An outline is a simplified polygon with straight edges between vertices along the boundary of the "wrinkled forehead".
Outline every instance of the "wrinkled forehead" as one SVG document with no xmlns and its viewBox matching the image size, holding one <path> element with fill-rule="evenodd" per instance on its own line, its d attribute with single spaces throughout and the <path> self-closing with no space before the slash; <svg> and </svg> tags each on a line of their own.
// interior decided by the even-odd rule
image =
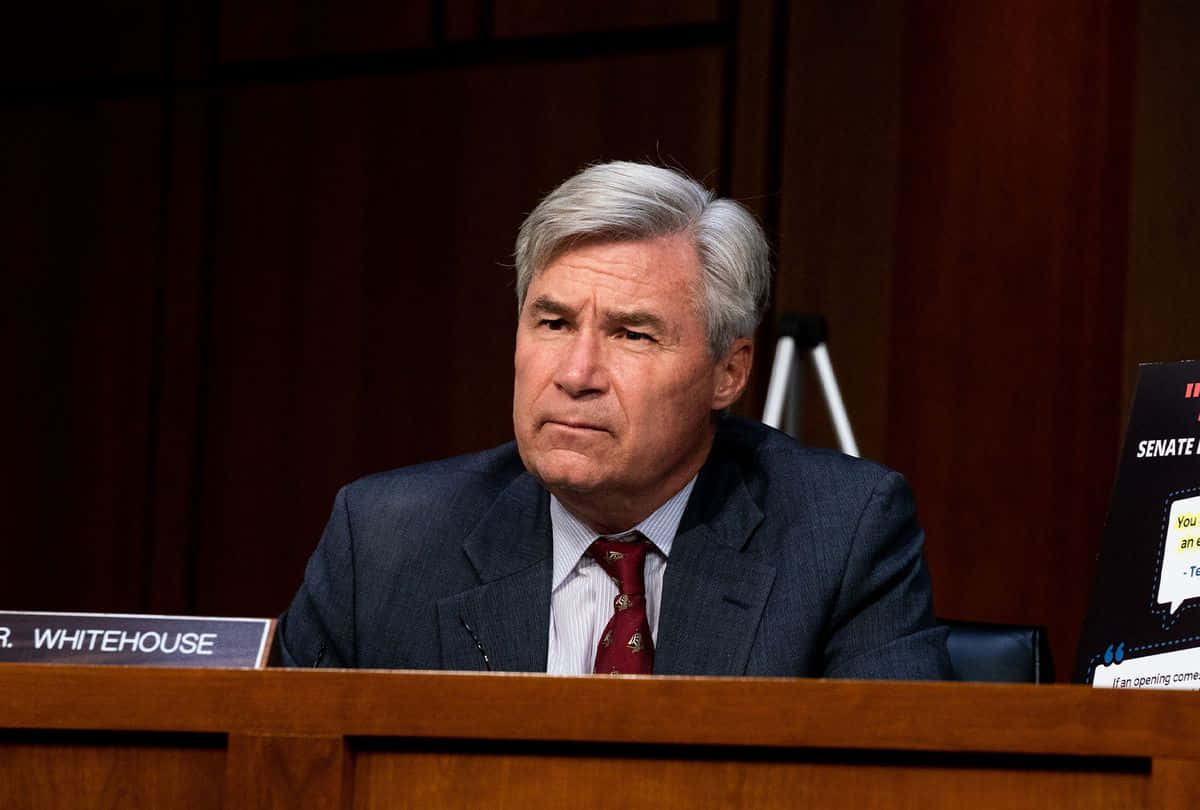
<svg viewBox="0 0 1200 810">
<path fill-rule="evenodd" d="M 682 272 L 686 280 L 687 295 L 697 315 L 703 317 L 704 280 L 703 269 L 694 239 L 686 231 L 657 236 L 620 238 L 601 235 L 591 235 L 564 242 L 548 255 L 532 272 L 524 297 L 527 301 L 529 292 L 550 267 L 560 263 L 574 253 L 595 254 L 612 247 L 615 252 L 625 248 L 647 247 L 651 249 L 656 260 L 645 263 L 643 278 L 653 282 L 656 273 L 673 274 Z"/>
</svg>

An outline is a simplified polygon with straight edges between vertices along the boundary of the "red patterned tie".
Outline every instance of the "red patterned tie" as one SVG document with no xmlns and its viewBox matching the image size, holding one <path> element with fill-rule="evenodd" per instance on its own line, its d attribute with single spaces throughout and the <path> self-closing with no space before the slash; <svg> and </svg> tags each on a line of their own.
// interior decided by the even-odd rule
<svg viewBox="0 0 1200 810">
<path fill-rule="evenodd" d="M 616 581 L 619 593 L 614 602 L 614 613 L 604 630 L 596 654 L 594 672 L 600 674 L 652 674 L 654 651 L 646 610 L 643 564 L 650 543 L 639 534 L 633 540 L 623 541 L 599 539 L 593 542 L 587 553 Z"/>
</svg>

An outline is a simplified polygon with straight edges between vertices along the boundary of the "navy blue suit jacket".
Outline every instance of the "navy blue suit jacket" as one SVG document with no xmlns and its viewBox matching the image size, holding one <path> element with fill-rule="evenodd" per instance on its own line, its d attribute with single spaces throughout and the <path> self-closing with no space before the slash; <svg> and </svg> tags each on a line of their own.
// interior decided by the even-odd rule
<svg viewBox="0 0 1200 810">
<path fill-rule="evenodd" d="M 782 433 L 729 416 L 723 421 L 680 523 L 664 575 L 654 673 L 920 679 L 949 678 L 943 631 L 934 627 L 929 582 L 912 497 L 901 476 L 878 465 L 802 446 Z M 299 592 L 279 623 L 277 642 L 285 665 L 472 670 L 485 669 L 481 647 L 495 670 L 546 671 L 552 556 L 548 493 L 523 467 L 513 442 L 490 451 L 370 476 L 342 489 Z"/>
</svg>

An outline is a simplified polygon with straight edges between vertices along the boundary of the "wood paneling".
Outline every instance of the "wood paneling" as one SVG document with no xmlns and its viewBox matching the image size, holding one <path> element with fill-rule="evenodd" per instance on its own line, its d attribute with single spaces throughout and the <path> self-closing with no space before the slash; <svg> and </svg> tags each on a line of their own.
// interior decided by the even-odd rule
<svg viewBox="0 0 1200 810">
<path fill-rule="evenodd" d="M 803 762 L 792 758 L 760 761 L 709 760 L 699 767 L 694 759 L 607 758 L 580 753 L 519 756 L 509 752 L 398 754 L 369 751 L 359 755 L 356 770 L 355 808 L 385 810 L 401 794 L 416 807 L 471 808 L 482 806 L 502 808 L 585 806 L 584 797 L 600 797 L 599 804 L 609 807 L 684 810 L 698 806 L 766 808 L 818 807 L 829 810 L 875 808 L 890 810 L 969 807 L 984 810 L 1048 806 L 1031 797 L 1052 798 L 1053 807 L 1087 810 L 1146 806 L 1146 779 L 1142 774 L 1028 770 L 1012 767 L 938 767 L 933 756 L 919 767 L 841 762 Z M 1015 794 L 1025 798 L 1014 805 Z"/>
<path fill-rule="evenodd" d="M 1055 754 L 1072 757 L 1189 759 L 1180 745 L 1200 721 L 1200 704 L 1190 695 L 1168 690 L 1114 690 L 1068 685 L 924 683 L 805 679 L 630 676 L 607 678 L 490 673 L 399 672 L 314 669 L 231 670 L 8 664 L 0 669 L 0 727 L 13 730 L 140 731 L 206 735 L 218 733 L 310 738 L 322 749 L 326 738 L 347 737 L 364 748 L 455 750 L 462 741 L 497 739 L 527 742 L 521 750 L 534 754 L 567 754 L 592 744 L 615 753 L 635 735 L 642 745 L 752 746 L 758 749 L 825 748 L 847 758 L 854 752 L 938 751 L 965 754 Z M 1137 762 L 1108 762 L 1109 769 L 1137 770 Z M 654 717 L 652 723 L 632 722 L 634 717 Z"/>
<path fill-rule="evenodd" d="M 784 56 L 784 42 L 775 36 L 777 24 L 775 4 L 767 0 L 747 0 L 738 4 L 736 51 L 732 66 L 734 86 L 725 88 L 730 142 L 726 146 L 729 172 L 727 192 L 753 212 L 766 227 L 774 229 L 769 221 L 778 205 L 780 190 L 779 166 L 774 163 L 777 139 L 774 119 L 783 111 L 782 82 L 778 70 Z"/>
<path fill-rule="evenodd" d="M 157 382 L 154 399 L 148 492 L 149 508 L 149 538 L 143 563 L 140 609 L 164 613 L 194 612 L 194 561 L 203 554 L 198 518 L 202 505 L 199 500 L 203 458 L 203 427 L 207 423 L 202 409 L 207 393 L 207 298 L 212 261 L 213 200 L 215 196 L 215 162 L 219 157 L 217 134 L 219 99 L 203 91 L 180 93 L 173 101 L 170 121 L 172 150 L 164 169 L 166 176 L 163 190 L 166 242 L 158 277 Z"/>
<path fill-rule="evenodd" d="M 1137 77 L 1137 106 L 1133 168 L 1133 203 L 1129 271 L 1124 317 L 1124 404 L 1129 404 L 1138 363 L 1200 358 L 1200 331 L 1196 326 L 1195 309 L 1200 297 L 1200 151 L 1200 82 L 1200 51 L 1195 47 L 1200 26 L 1200 6 L 1191 3 L 1145 2 L 1141 6 L 1138 24 Z"/>
<path fill-rule="evenodd" d="M 70 4 L 14 3 L 6 6 L 4 24 L 0 28 L 0 81 L 25 83 L 72 79 L 92 80 L 117 76 L 137 76 L 148 78 L 161 75 L 167 46 L 163 34 L 165 3 L 142 0 L 96 0 L 92 2 Z"/>
<path fill-rule="evenodd" d="M 494 35 L 500 37 L 540 36 L 554 34 L 625 29 L 634 29 L 673 24 L 716 22 L 720 19 L 720 0 L 656 0 L 634 3 L 613 3 L 602 0 L 583 0 L 568 4 L 551 0 L 502 0 L 493 3 Z"/>
<path fill-rule="evenodd" d="M 120 808 L 222 808 L 225 753 L 220 747 L 194 744 L 191 740 L 165 742 L 162 735 L 38 734 L 6 734 L 0 737 L 0 805 L 9 810 L 116 810 Z"/>
<path fill-rule="evenodd" d="M 431 45 L 434 39 L 433 16 L 434 2 L 390 2 L 386 0 L 315 0 L 271 0 L 248 3 L 225 0 L 211 0 L 220 4 L 220 59 L 225 62 L 262 61 L 311 57 L 329 54 L 360 53 Z"/>
<path fill-rule="evenodd" d="M 737 4 L 736 44 L 726 62 L 726 72 L 723 163 L 719 178 L 720 192 L 737 200 L 755 215 L 763 226 L 773 247 L 776 242 L 781 185 L 779 160 L 780 123 L 785 105 L 783 67 L 787 41 L 780 34 L 785 5 L 769 0 L 746 0 Z M 773 319 L 769 311 L 759 328 L 755 357 L 747 390 L 732 409 L 745 418 L 761 419 L 771 366 L 774 332 Z"/>
<path fill-rule="evenodd" d="M 253 733 L 229 735 L 226 775 L 227 807 L 256 808 L 260 810 L 287 810 L 298 807 L 320 810 L 342 810 L 350 806 L 352 763 L 343 737 L 290 737 Z"/>
<path fill-rule="evenodd" d="M 720 165 L 721 97 L 708 89 L 721 84 L 721 51 L 710 49 L 565 63 L 454 70 L 404 77 L 246 88 L 223 96 L 211 329 L 202 522 L 203 552 L 196 561 L 197 610 L 271 614 L 287 603 L 339 485 L 368 472 L 493 446 L 511 438 L 511 357 L 515 312 L 510 261 L 518 222 L 543 193 L 587 162 L 612 157 L 670 159 L 703 176 Z"/>
<path fill-rule="evenodd" d="M 886 433 L 889 325 L 897 193 L 902 5 L 898 0 L 860 3 L 793 3 L 788 23 L 786 87 L 787 106 L 783 134 L 776 313 L 815 312 L 824 315 L 830 327 L 829 351 L 861 454 L 869 458 L 883 459 Z M 800 358 L 805 376 L 803 440 L 822 446 L 837 447 L 828 412 L 807 356 Z"/>
<path fill-rule="evenodd" d="M 18 105 L 5 108 L 7 126 L 0 127 L 6 270 L 0 275 L 6 314 L 1 329 L 7 384 L 3 407 L 8 428 L 2 488 L 10 517 L 4 567 L 13 574 L 4 588 L 5 607 L 69 609 L 103 604 L 115 609 L 136 607 L 144 547 L 153 340 L 154 282 L 158 247 L 159 207 L 160 105 L 152 99 Z"/>
<path fill-rule="evenodd" d="M 306 670 L 187 670 L 7 665 L 0 674 L 0 776 L 12 761 L 23 768 L 0 782 L 4 807 L 66 806 L 70 794 L 84 807 L 166 806 L 183 808 L 374 807 L 417 806 L 739 807 L 998 808 L 1188 808 L 1200 781 L 1189 752 L 1180 748 L 1200 718 L 1200 706 L 1188 694 L 1027 685 L 841 682 L 786 679 L 595 677 Z M 1080 718 L 1104 718 L 1102 728 Z"/>
<path fill-rule="evenodd" d="M 1161 758 L 1153 762 L 1153 785 L 1147 796 L 1149 806 L 1167 808 L 1192 808 L 1200 805 L 1200 785 L 1190 778 L 1194 772 L 1192 763 L 1183 759 Z"/>
<path fill-rule="evenodd" d="M 1133 38 L 1133 9 L 1126 3 L 972 4 L 915 3 L 907 27 L 897 253 L 892 298 L 886 460 L 908 475 L 920 497 L 938 610 L 946 615 L 1049 625 L 1055 656 L 1064 670 L 1073 655 L 1113 472 L 1119 433 L 1122 299 L 1127 251 Z"/>
</svg>

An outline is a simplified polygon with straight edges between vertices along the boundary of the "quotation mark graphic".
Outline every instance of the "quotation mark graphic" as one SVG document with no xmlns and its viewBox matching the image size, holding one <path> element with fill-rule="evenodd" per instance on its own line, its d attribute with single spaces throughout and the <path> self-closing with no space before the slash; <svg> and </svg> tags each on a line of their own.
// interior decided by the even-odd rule
<svg viewBox="0 0 1200 810">
<path fill-rule="evenodd" d="M 1113 645 L 1109 645 L 1104 654 L 1103 660 L 1106 666 L 1115 663 L 1119 664 L 1123 661 L 1125 652 L 1124 649 L 1124 644 L 1123 642 L 1116 646 L 1115 651 Z"/>
<path fill-rule="evenodd" d="M 1187 383 L 1185 398 L 1200 398 L 1200 382 Z M 1200 422 L 1200 412 L 1197 415 L 1197 421 Z"/>
</svg>

